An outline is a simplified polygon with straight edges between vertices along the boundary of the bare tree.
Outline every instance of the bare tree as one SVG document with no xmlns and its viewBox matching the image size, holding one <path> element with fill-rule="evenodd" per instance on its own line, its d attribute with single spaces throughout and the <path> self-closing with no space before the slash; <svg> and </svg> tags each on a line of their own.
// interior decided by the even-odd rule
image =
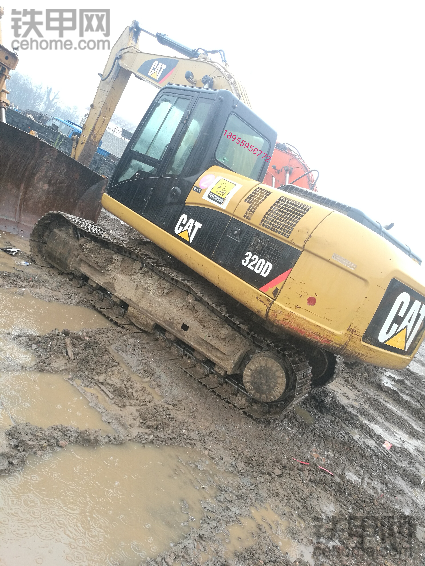
<svg viewBox="0 0 425 566">
<path fill-rule="evenodd" d="M 76 106 L 72 107 L 64 106 L 60 105 L 59 92 L 53 93 L 53 88 L 42 85 L 35 85 L 30 78 L 17 72 L 13 72 L 10 80 L 8 86 L 10 93 L 9 97 L 12 104 L 20 110 L 31 110 L 79 123 L 82 114 Z"/>
<path fill-rule="evenodd" d="M 59 99 L 58 101 L 59 93 L 60 92 L 56 92 L 53 96 L 52 93 L 53 90 L 52 87 L 48 87 L 46 88 L 45 97 L 45 102 L 44 113 L 49 114 L 53 114 L 55 111 L 58 105 Z"/>
<path fill-rule="evenodd" d="M 44 107 L 45 94 L 41 85 L 34 85 L 29 77 L 16 72 L 12 72 L 11 77 L 8 83 L 8 90 L 10 90 L 9 98 L 12 104 L 20 109 L 24 110 L 29 109 L 38 111 L 42 111 Z"/>
</svg>

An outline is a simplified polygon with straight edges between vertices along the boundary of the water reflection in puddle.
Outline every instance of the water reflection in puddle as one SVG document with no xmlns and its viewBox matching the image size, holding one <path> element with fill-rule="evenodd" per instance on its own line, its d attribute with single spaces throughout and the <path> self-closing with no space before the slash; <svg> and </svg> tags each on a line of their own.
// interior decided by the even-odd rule
<svg viewBox="0 0 425 566">
<path fill-rule="evenodd" d="M 170 548 L 170 544 L 178 541 L 194 527 L 199 527 L 199 521 L 203 514 L 201 499 L 206 500 L 214 495 L 212 464 L 204 459 L 199 467 L 200 455 L 195 451 L 182 448 L 142 446 L 131 444 L 93 448 L 69 447 L 61 453 L 54 453 L 42 460 L 32 457 L 23 471 L 0 479 L 0 498 L 2 505 L 0 516 L 0 564 L 7 566 L 25 566 L 40 564 L 44 566 L 61 566 L 75 563 L 81 566 L 112 566 L 117 564 L 138 565 L 142 559 L 154 556 Z"/>
<path fill-rule="evenodd" d="M 35 298 L 27 292 L 8 289 L 0 289 L 0 331 L 16 333 L 23 331 L 38 334 L 44 334 L 56 329 L 60 330 L 67 329 L 74 331 L 78 331 L 84 328 L 99 328 L 111 325 L 105 317 L 93 310 L 78 306 L 61 304 L 56 302 L 48 302 Z"/>
<path fill-rule="evenodd" d="M 25 372 L 17 374 L 0 374 L 0 428 L 5 428 L 17 423 L 28 422 L 34 425 L 45 427 L 57 424 L 82 428 L 100 429 L 108 433 L 114 433 L 112 427 L 102 421 L 100 414 L 90 406 L 86 398 L 71 384 L 58 374 L 30 372 Z"/>
<path fill-rule="evenodd" d="M 294 410 L 299 417 L 303 419 L 305 423 L 309 425 L 313 425 L 315 422 L 315 417 L 310 414 L 309 412 L 297 405 L 296 405 L 294 409 Z"/>
</svg>

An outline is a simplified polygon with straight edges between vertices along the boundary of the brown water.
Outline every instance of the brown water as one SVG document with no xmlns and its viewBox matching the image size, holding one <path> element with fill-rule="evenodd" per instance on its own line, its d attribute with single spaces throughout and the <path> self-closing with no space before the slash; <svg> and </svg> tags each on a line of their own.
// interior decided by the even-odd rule
<svg viewBox="0 0 425 566">
<path fill-rule="evenodd" d="M 26 272 L 27 273 L 32 273 L 35 271 L 31 264 L 27 266 L 22 264 L 26 261 L 23 256 L 19 253 L 14 256 L 12 256 L 0 250 L 0 271 L 4 271 L 13 272 L 17 270 Z M 29 254 L 29 242 L 18 235 L 15 235 L 0 231 L 0 248 L 7 247 L 14 247 L 22 251 L 26 254 Z"/>
<path fill-rule="evenodd" d="M 142 446 L 129 443 L 119 446 L 105 446 L 96 448 L 68 447 L 63 452 L 46 455 L 43 459 L 32 457 L 22 472 L 0 478 L 0 499 L 3 503 L 0 518 L 0 566 L 67 566 L 74 563 L 79 566 L 138 565 L 143 560 L 168 549 L 194 527 L 198 527 L 203 513 L 201 501 L 214 497 L 212 464 L 195 451 L 182 448 Z"/>
<path fill-rule="evenodd" d="M 29 458 L 22 471 L 0 477 L 0 566 L 63 566 L 73 564 L 80 566 L 134 566 L 167 550 L 200 524 L 203 515 L 202 500 L 211 501 L 215 496 L 215 486 L 223 482 L 213 464 L 203 455 L 193 450 L 174 447 L 157 447 L 128 443 L 93 448 L 68 445 L 64 450 Z M 102 403 L 111 413 L 115 412 L 110 396 L 99 390 L 79 385 L 79 390 L 68 382 L 65 374 L 47 374 L 29 371 L 35 360 L 33 353 L 14 344 L 11 336 L 3 333 L 24 333 L 44 334 L 56 328 L 74 331 L 108 326 L 109 322 L 99 314 L 88 309 L 37 299 L 23 289 L 0 289 L 0 449 L 6 449 L 4 430 L 13 424 L 25 422 L 44 427 L 57 424 L 115 432 L 89 403 L 85 395 Z M 306 560 L 310 561 L 309 549 L 303 548 L 284 536 L 288 524 L 268 508 L 252 509 L 252 517 L 241 518 L 240 524 L 232 525 L 221 537 L 230 560 L 235 550 L 245 549 L 255 542 L 259 525 L 263 525 L 272 541 L 293 560 L 303 551 Z M 12 257 L 0 251 L 0 270 L 30 270 L 33 266 L 21 266 L 19 256 Z M 110 352 L 126 373 L 138 383 L 141 379 L 111 346 Z M 149 386 L 149 379 L 142 382 L 156 400 L 161 397 Z M 7 238 L 17 247 L 25 247 Z"/>
<path fill-rule="evenodd" d="M 89 405 L 88 400 L 70 383 L 65 379 L 63 375 L 57 374 L 30 372 L 0 374 L 0 428 L 5 428 L 20 423 L 28 422 L 34 425 L 45 427 L 57 424 L 62 424 L 66 426 L 73 426 L 83 429 L 89 428 L 94 429 L 100 429 L 108 433 L 114 432 L 111 426 L 103 422 L 99 413 Z"/>
<path fill-rule="evenodd" d="M 66 305 L 55 302 L 48 302 L 35 298 L 25 290 L 5 289 L 0 289 L 0 332 L 11 332 L 15 334 L 23 331 L 38 334 L 45 334 L 55 329 L 62 330 L 78 331 L 84 328 L 96 328 L 105 327 L 111 324 L 105 317 L 93 310 L 78 306 Z"/>
<path fill-rule="evenodd" d="M 23 265 L 24 260 L 17 255 L 15 256 L 11 256 L 4 252 L 0 250 L 0 271 L 4 271 L 11 272 L 17 271 L 34 272 L 33 268 L 30 266 Z M 0 241 L 0 247 L 2 244 L 1 239 Z"/>
<path fill-rule="evenodd" d="M 287 553 L 290 560 L 294 561 L 298 557 L 303 557 L 306 562 L 313 565 L 314 561 L 312 557 L 313 547 L 304 546 L 286 537 L 285 532 L 289 525 L 289 522 L 280 518 L 274 511 L 267 507 L 259 509 L 251 508 L 252 517 L 241 517 L 239 523 L 232 525 L 228 528 L 228 532 L 223 535 L 222 539 L 227 551 L 229 560 L 235 552 L 239 552 L 253 545 L 256 539 L 264 537 L 262 533 L 259 529 L 260 524 L 264 528 L 266 533 L 272 542 L 277 545 L 283 554 Z"/>
</svg>

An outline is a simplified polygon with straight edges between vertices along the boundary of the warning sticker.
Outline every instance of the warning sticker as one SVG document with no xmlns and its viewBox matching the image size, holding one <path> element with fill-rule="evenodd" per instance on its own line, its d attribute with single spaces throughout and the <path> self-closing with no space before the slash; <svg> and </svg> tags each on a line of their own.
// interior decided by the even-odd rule
<svg viewBox="0 0 425 566">
<path fill-rule="evenodd" d="M 425 298 L 396 279 L 392 279 L 376 312 L 363 337 L 363 341 L 386 350 L 404 354 L 411 354 L 423 336 L 425 328 Z"/>
<path fill-rule="evenodd" d="M 210 202 L 223 209 L 225 209 L 233 196 L 238 190 L 242 185 L 234 182 L 222 177 L 216 177 L 211 184 L 207 189 L 204 194 L 202 198 Z"/>
</svg>

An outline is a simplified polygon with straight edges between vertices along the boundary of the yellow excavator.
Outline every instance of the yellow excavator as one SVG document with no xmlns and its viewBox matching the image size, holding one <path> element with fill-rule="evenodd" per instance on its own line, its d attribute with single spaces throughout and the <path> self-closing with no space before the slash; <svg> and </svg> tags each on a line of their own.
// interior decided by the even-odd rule
<svg viewBox="0 0 425 566">
<path fill-rule="evenodd" d="M 207 362 L 208 372 L 202 379 L 210 384 L 211 375 L 218 376 L 232 389 L 228 396 L 239 406 L 256 402 L 281 411 L 303 398 L 313 387 L 325 385 L 334 377 L 337 355 L 389 368 L 405 368 L 417 351 L 425 330 L 425 287 L 419 258 L 381 227 L 359 211 L 293 185 L 275 188 L 262 184 L 277 133 L 230 91 L 171 85 L 160 90 L 133 135 L 101 200 L 104 208 L 148 238 L 135 249 L 129 249 L 93 223 L 62 213 L 50 213 L 39 220 L 31 235 L 32 256 L 97 285 L 140 327 L 149 330 L 157 328 L 187 346 L 195 358 Z"/>
<path fill-rule="evenodd" d="M 127 245 L 90 220 L 62 212 L 50 212 L 38 220 L 31 234 L 31 251 L 37 262 L 53 265 L 95 287 L 103 300 L 102 310 L 119 323 L 125 318 L 145 330 L 159 332 L 182 348 L 202 369 L 193 375 L 239 407 L 249 412 L 251 407 L 280 412 L 300 401 L 314 387 L 326 385 L 335 375 L 338 355 L 388 368 L 404 368 L 414 356 L 425 334 L 425 285 L 419 258 L 378 224 L 359 211 L 289 183 L 276 189 L 262 183 L 276 142 L 276 132 L 231 91 L 207 86 L 168 85 L 162 88 L 143 117 L 123 155 L 101 200 L 103 207 L 143 235 L 136 245 Z M 147 74 L 159 66 L 152 60 Z M 0 190 L 2 176 L 0 151 Z"/>
</svg>

